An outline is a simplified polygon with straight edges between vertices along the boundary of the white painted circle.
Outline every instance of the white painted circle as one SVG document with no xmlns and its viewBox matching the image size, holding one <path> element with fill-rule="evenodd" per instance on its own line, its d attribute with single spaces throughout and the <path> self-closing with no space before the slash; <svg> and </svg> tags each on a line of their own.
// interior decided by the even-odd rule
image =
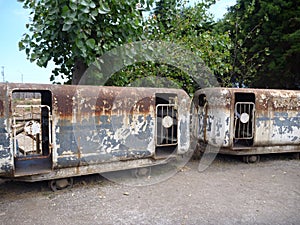
<svg viewBox="0 0 300 225">
<path fill-rule="evenodd" d="M 245 113 L 242 113 L 240 119 L 241 122 L 243 123 L 247 123 L 249 120 L 249 114 Z"/>
<path fill-rule="evenodd" d="M 166 128 L 169 128 L 173 125 L 173 121 L 172 117 L 168 116 L 165 116 L 162 121 L 162 125 Z"/>
</svg>

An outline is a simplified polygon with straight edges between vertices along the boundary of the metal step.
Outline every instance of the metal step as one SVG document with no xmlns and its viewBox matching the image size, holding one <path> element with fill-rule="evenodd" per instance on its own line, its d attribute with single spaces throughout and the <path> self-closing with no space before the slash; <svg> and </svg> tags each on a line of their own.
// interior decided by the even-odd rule
<svg viewBox="0 0 300 225">
<path fill-rule="evenodd" d="M 14 176 L 17 177 L 31 175 L 48 173 L 51 172 L 51 166 L 52 162 L 51 161 L 51 157 L 41 158 L 42 157 L 38 158 L 15 158 L 15 172 Z"/>
</svg>

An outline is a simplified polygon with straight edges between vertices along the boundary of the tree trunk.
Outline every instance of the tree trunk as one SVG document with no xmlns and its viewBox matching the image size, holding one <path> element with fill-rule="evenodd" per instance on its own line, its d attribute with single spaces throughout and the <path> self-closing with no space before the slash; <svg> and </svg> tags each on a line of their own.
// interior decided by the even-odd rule
<svg viewBox="0 0 300 225">
<path fill-rule="evenodd" d="M 81 79 L 83 75 L 88 67 L 87 66 L 83 61 L 84 60 L 79 59 L 78 58 L 75 62 L 74 68 L 72 76 L 72 84 L 75 85 L 80 84 L 84 84 L 84 81 L 82 80 Z"/>
</svg>

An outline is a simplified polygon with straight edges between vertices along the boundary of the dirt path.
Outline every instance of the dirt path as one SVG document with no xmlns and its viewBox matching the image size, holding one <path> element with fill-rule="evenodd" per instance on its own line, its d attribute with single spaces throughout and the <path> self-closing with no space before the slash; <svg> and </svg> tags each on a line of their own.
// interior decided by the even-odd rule
<svg viewBox="0 0 300 225">
<path fill-rule="evenodd" d="M 277 156 L 273 157 L 263 157 L 261 162 L 257 164 L 245 164 L 233 158 L 224 156 L 217 158 L 209 168 L 200 174 L 197 170 L 198 162 L 191 162 L 180 172 L 166 181 L 152 185 L 137 187 L 128 186 L 111 182 L 98 175 L 75 178 L 74 189 L 55 192 L 49 191 L 46 182 L 33 183 L 11 182 L 0 184 L 0 224 L 80 224 L 300 224 L 300 161 Z"/>
</svg>

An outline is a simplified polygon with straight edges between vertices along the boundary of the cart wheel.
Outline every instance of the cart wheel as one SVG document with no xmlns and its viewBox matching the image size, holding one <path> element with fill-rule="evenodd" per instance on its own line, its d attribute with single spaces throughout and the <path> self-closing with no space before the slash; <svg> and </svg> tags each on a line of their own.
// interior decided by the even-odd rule
<svg viewBox="0 0 300 225">
<path fill-rule="evenodd" d="M 132 170 L 132 175 L 137 178 L 140 178 L 149 177 L 151 173 L 151 167 L 144 167 L 142 168 L 137 168 Z"/>
<path fill-rule="evenodd" d="M 260 160 L 260 156 L 258 155 L 245 155 L 247 156 L 243 156 L 243 162 L 248 163 L 258 163 Z"/>
<path fill-rule="evenodd" d="M 207 145 L 203 143 L 197 143 L 197 144 L 194 151 L 193 152 L 192 159 L 195 160 L 201 160 L 201 159 L 203 155 Z"/>
<path fill-rule="evenodd" d="M 69 189 L 73 187 L 73 178 L 63 178 L 65 179 L 50 180 L 49 182 L 49 186 L 51 190 L 55 192 L 55 191 L 65 189 Z"/>
</svg>

